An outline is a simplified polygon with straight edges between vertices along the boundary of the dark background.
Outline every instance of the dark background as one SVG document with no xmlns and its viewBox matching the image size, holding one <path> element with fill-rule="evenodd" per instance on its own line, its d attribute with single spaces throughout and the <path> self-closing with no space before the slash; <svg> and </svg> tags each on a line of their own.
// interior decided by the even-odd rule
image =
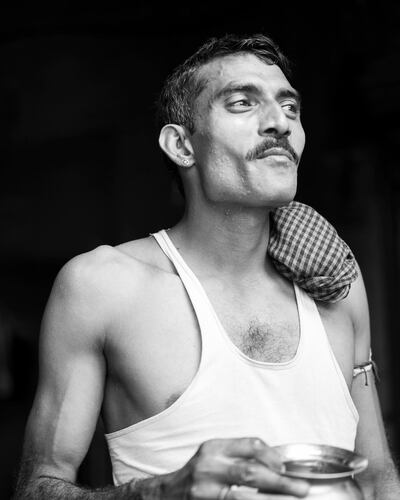
<svg viewBox="0 0 400 500">
<path fill-rule="evenodd" d="M 175 65 L 191 54 L 206 37 L 228 32 L 269 34 L 295 63 L 295 85 L 304 94 L 303 124 L 308 137 L 300 171 L 298 200 L 310 204 L 329 219 L 352 248 L 362 268 L 370 301 L 374 356 L 379 365 L 381 381 L 378 387 L 388 432 L 395 455 L 400 452 L 399 403 L 399 293 L 400 155 L 400 9 L 395 3 L 356 1 L 321 3 L 320 7 L 263 2 L 237 4 L 225 2 L 167 3 L 160 5 L 151 0 L 126 8 L 114 2 L 110 8 L 59 1 L 51 9 L 32 2 L 8 9 L 0 8 L 0 466 L 0 498 L 9 498 L 20 453 L 24 426 L 33 397 L 37 376 L 37 343 L 40 320 L 56 273 L 69 258 L 103 244 L 116 244 L 174 224 L 183 206 L 162 162 L 157 143 L 153 104 L 165 76 Z M 110 478 L 100 422 L 91 451 L 80 473 L 81 482 L 90 485 L 106 485 Z"/>
</svg>

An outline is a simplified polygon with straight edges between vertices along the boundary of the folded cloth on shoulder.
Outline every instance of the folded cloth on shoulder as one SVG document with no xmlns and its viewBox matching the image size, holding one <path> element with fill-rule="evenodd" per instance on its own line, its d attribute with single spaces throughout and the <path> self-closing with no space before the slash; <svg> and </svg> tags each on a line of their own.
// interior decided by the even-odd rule
<svg viewBox="0 0 400 500">
<path fill-rule="evenodd" d="M 288 205 L 277 209 L 271 213 L 271 226 L 269 243 L 267 252 L 277 270 L 286 277 L 295 282 L 313 298 L 320 301 L 336 302 L 348 296 L 351 284 L 358 276 L 356 262 L 353 254 L 347 244 L 340 238 L 332 225 L 313 208 L 304 204 L 293 201 Z"/>
</svg>

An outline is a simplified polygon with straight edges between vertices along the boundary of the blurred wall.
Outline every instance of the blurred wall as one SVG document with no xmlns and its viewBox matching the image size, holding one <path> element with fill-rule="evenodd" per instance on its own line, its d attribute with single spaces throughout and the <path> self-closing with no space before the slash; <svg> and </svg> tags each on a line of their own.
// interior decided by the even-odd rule
<svg viewBox="0 0 400 500">
<path fill-rule="evenodd" d="M 37 368 L 37 340 L 41 316 L 57 271 L 70 257 L 101 244 L 116 244 L 172 225 L 180 216 L 182 204 L 166 172 L 158 149 L 153 104 L 165 75 L 207 37 L 228 32 L 270 34 L 296 63 L 295 85 L 302 91 L 304 103 L 303 123 L 307 133 L 307 143 L 300 170 L 298 199 L 312 205 L 336 225 L 340 235 L 350 244 L 362 268 L 370 301 L 374 353 L 382 374 L 379 391 L 387 427 L 396 453 L 400 452 L 398 387 L 400 376 L 397 362 L 399 253 L 399 146 L 400 40 L 399 7 L 389 4 L 377 11 L 365 1 L 326 4 L 323 11 L 302 5 L 297 7 L 264 4 L 237 8 L 227 3 L 192 5 L 157 6 L 155 2 L 138 3 L 134 8 L 78 8 L 67 2 L 51 9 L 28 6 L 0 10 L 0 237 L 0 316 L 2 323 L 0 351 L 7 354 L 8 378 L 0 379 L 0 432 L 3 445 L 0 449 L 0 498 L 8 498 L 19 457 L 24 426 L 36 386 Z M 83 483 L 102 485 L 111 480 L 100 427 L 81 473 Z"/>
</svg>

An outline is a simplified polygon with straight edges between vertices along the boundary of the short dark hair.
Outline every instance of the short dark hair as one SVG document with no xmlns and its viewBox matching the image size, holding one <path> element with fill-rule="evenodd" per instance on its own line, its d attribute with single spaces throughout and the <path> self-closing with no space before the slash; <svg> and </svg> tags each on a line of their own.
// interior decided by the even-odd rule
<svg viewBox="0 0 400 500">
<path fill-rule="evenodd" d="M 215 59 L 235 54 L 248 53 L 252 54 L 268 64 L 274 64 L 278 66 L 287 78 L 291 78 L 291 67 L 289 61 L 272 39 L 262 34 L 258 34 L 241 36 L 233 34 L 227 34 L 219 38 L 210 38 L 191 56 L 175 69 L 166 79 L 157 102 L 157 118 L 159 129 L 169 123 L 183 126 L 191 133 L 195 131 L 194 118 L 194 104 L 196 99 L 205 87 L 207 82 L 202 79 L 198 78 L 198 70 L 206 64 Z M 184 195 L 181 181 L 176 164 L 164 154 L 164 161 L 178 183 L 179 190 Z"/>
</svg>

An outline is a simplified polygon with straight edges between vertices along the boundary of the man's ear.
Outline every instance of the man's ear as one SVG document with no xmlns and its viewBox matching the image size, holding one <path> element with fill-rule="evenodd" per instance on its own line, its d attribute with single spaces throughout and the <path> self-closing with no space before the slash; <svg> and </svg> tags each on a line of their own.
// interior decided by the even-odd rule
<svg viewBox="0 0 400 500">
<path fill-rule="evenodd" d="M 170 159 L 180 167 L 191 167 L 194 163 L 193 149 L 189 139 L 188 138 L 185 129 L 181 126 L 173 124 L 167 124 L 161 129 L 159 137 L 159 145 L 166 155 L 167 154 Z"/>
</svg>

